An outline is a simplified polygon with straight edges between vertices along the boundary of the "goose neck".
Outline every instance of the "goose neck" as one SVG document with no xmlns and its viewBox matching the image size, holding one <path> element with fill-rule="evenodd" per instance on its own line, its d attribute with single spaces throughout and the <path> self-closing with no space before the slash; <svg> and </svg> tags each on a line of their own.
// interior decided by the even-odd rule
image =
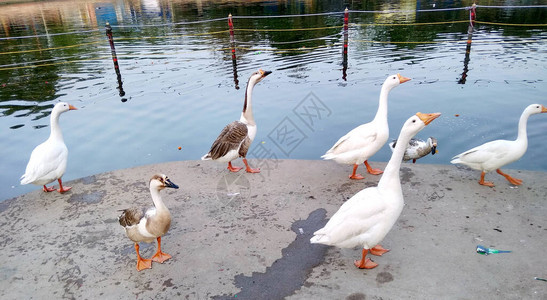
<svg viewBox="0 0 547 300">
<path fill-rule="evenodd" d="M 394 149 L 392 155 L 385 168 L 382 176 L 378 184 L 378 188 L 382 189 L 388 187 L 398 189 L 402 193 L 399 173 L 405 150 L 412 136 L 402 131 L 398 138 Z"/>
<path fill-rule="evenodd" d="M 243 109 L 241 116 L 240 121 L 251 125 L 255 124 L 253 115 L 252 110 L 252 91 L 254 87 L 254 82 L 249 81 L 247 84 Z"/>
<path fill-rule="evenodd" d="M 517 141 L 520 141 L 527 142 L 527 122 L 530 115 L 524 111 L 519 120 L 518 126 L 518 130 Z"/>
<path fill-rule="evenodd" d="M 381 120 L 387 122 L 388 106 L 388 95 L 390 90 L 387 86 L 382 86 L 379 99 L 378 109 L 374 119 L 374 121 L 379 121 Z"/>
<path fill-rule="evenodd" d="M 51 115 L 50 120 L 50 139 L 63 140 L 63 137 L 61 129 L 59 123 L 59 114 L 55 112 L 54 111 Z"/>
<path fill-rule="evenodd" d="M 155 188 L 151 188 L 150 191 L 153 202 L 157 212 L 166 211 L 168 212 L 168 210 L 164 203 L 163 202 L 159 190 Z"/>
</svg>

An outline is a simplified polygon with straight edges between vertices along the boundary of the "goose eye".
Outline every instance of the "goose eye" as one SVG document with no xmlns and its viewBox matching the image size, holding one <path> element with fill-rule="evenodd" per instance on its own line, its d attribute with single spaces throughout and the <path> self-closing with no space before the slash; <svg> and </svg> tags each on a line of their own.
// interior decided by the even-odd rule
<svg viewBox="0 0 547 300">
<path fill-rule="evenodd" d="M 413 123 L 417 122 L 415 121 L 417 120 L 412 120 Z"/>
<path fill-rule="evenodd" d="M 394 77 L 393 75 L 392 79 L 396 79 L 395 75 Z"/>
</svg>

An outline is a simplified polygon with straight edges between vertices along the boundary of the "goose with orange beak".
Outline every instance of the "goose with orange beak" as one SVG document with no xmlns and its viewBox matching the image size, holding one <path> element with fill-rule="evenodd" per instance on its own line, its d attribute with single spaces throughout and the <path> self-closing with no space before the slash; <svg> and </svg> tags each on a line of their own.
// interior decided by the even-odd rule
<svg viewBox="0 0 547 300">
<path fill-rule="evenodd" d="M 246 172 L 251 173 L 259 173 L 261 169 L 255 168 L 251 168 L 248 163 L 246 157 L 247 152 L 257 133 L 257 126 L 254 119 L 252 111 L 252 93 L 254 86 L 271 73 L 271 71 L 264 71 L 260 69 L 251 75 L 247 84 L 244 104 L 242 113 L 239 121 L 235 121 L 226 125 L 212 145 L 209 152 L 200 159 L 205 160 L 214 160 L 228 163 L 228 169 L 232 172 L 237 172 L 243 168 L 232 166 L 231 162 L 241 156 L 246 168 Z"/>
<path fill-rule="evenodd" d="M 358 180 L 365 178 L 361 175 L 356 173 L 359 164 L 364 163 L 369 174 L 378 175 L 383 173 L 380 169 L 374 169 L 368 164 L 368 159 L 381 149 L 387 141 L 389 136 L 388 115 L 388 95 L 391 90 L 401 84 L 411 79 L 397 74 L 388 76 L 382 85 L 377 113 L 371 122 L 361 125 L 355 128 L 342 137 L 321 157 L 326 160 L 333 160 L 341 164 L 349 164 L 353 165 L 353 171 L 349 178 Z"/>
<path fill-rule="evenodd" d="M 528 142 L 527 137 L 527 124 L 528 118 L 532 115 L 542 113 L 547 113 L 547 108 L 540 104 L 532 104 L 525 108 L 520 117 L 518 125 L 518 132 L 517 139 L 513 141 L 505 140 L 495 140 L 476 147 L 455 156 L 451 161 L 452 164 L 463 164 L 473 169 L 482 171 L 479 184 L 491 187 L 494 187 L 493 182 L 485 181 L 484 178 L 486 173 L 495 170 L 499 174 L 505 177 L 508 182 L 514 185 L 518 185 L 522 184 L 522 180 L 514 178 L 500 170 L 501 167 L 518 160 L 523 156 L 527 149 Z"/>
<path fill-rule="evenodd" d="M 354 262 L 356 267 L 368 269 L 375 268 L 378 264 L 366 257 L 369 252 L 374 255 L 382 255 L 390 250 L 383 248 L 380 243 L 391 229 L 402 212 L 404 202 L 399 173 L 406 146 L 412 137 L 435 119 L 439 117 L 440 113 L 425 114 L 417 113 L 405 122 L 399 135 L 397 144 L 377 186 L 363 189 L 344 203 L 340 208 L 330 219 L 324 227 L 316 232 L 309 242 L 335 246 L 343 248 L 363 247 L 361 259 Z"/>
<path fill-rule="evenodd" d="M 63 193 L 70 190 L 72 187 L 63 187 L 61 179 L 66 170 L 68 155 L 68 149 L 64 141 L 61 129 L 59 123 L 59 118 L 61 114 L 70 110 L 76 110 L 77 108 L 65 102 L 59 102 L 53 108 L 50 118 L 50 136 L 46 141 L 36 147 L 32 152 L 24 174 L 21 178 L 20 184 L 24 185 L 29 183 L 43 186 L 43 191 L 48 192 L 54 191 L 56 189 L 45 185 L 57 180 L 59 184 L 58 192 Z"/>
</svg>

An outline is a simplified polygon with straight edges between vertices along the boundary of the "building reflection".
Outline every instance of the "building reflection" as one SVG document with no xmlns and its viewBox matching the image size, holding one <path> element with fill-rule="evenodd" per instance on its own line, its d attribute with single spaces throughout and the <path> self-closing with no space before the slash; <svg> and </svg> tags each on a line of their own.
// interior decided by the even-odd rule
<svg viewBox="0 0 547 300">
<path fill-rule="evenodd" d="M 414 23 L 416 20 L 417 0 L 402 0 L 395 2 L 387 2 L 380 5 L 381 9 L 379 9 L 385 13 L 376 13 L 374 16 L 374 21 L 377 23 L 391 23 L 395 21 L 401 23 Z M 405 13 L 395 12 L 391 13 L 388 11 L 397 11 L 409 11 Z"/>
</svg>

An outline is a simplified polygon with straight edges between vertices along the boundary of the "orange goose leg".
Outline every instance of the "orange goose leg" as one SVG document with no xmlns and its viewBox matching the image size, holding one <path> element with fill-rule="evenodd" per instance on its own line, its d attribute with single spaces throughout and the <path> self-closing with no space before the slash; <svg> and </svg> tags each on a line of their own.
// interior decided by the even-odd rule
<svg viewBox="0 0 547 300">
<path fill-rule="evenodd" d="M 383 248 L 380 244 L 379 244 L 374 247 L 370 249 L 370 253 L 377 256 L 381 256 L 385 253 L 391 250 Z"/>
<path fill-rule="evenodd" d="M 152 260 L 150 259 L 144 259 L 140 256 L 139 251 L 139 247 L 138 243 L 135 243 L 135 248 L 137 256 L 137 265 L 136 267 L 138 271 L 140 271 L 145 269 L 149 269 L 153 266 L 151 266 Z"/>
<path fill-rule="evenodd" d="M 481 178 L 479 182 L 479 184 L 491 187 L 494 187 L 494 184 L 492 182 L 484 181 L 484 178 L 486 173 L 483 171 L 481 174 Z"/>
<path fill-rule="evenodd" d="M 43 185 L 43 191 L 46 192 L 50 192 L 55 191 L 55 188 L 53 187 L 50 188 L 45 185 Z"/>
<path fill-rule="evenodd" d="M 63 193 L 70 190 L 73 187 L 63 187 L 61 178 L 59 178 L 58 181 L 60 188 L 58 190 L 59 193 Z"/>
<path fill-rule="evenodd" d="M 378 264 L 373 262 L 373 261 L 368 258 L 366 258 L 368 251 L 367 249 L 363 249 L 362 252 L 362 256 L 361 260 L 358 260 L 354 261 L 354 265 L 358 268 L 363 269 L 370 269 L 374 268 L 378 266 Z"/>
<path fill-rule="evenodd" d="M 241 167 L 233 167 L 231 163 L 232 162 L 228 162 L 228 167 L 226 168 L 232 172 L 237 172 L 243 168 Z"/>
<path fill-rule="evenodd" d="M 350 180 L 351 179 L 353 179 L 360 180 L 365 178 L 360 174 L 356 174 L 356 171 L 358 167 L 358 164 L 354 164 L 353 171 L 351 175 L 349 175 Z"/>
<path fill-rule="evenodd" d="M 171 255 L 168 254 L 161 251 L 161 237 L 158 237 L 157 240 L 158 244 L 158 248 L 156 253 L 153 255 L 151 260 L 155 262 L 163 263 L 164 261 L 169 259 L 170 257 L 171 259 Z"/>
<path fill-rule="evenodd" d="M 383 173 L 383 171 L 379 169 L 374 169 L 369 165 L 368 160 L 365 160 L 364 163 L 367 169 L 368 173 L 374 175 L 378 175 Z"/>
<path fill-rule="evenodd" d="M 501 175 L 505 177 L 511 184 L 516 185 L 520 185 L 522 184 L 522 180 L 515 178 L 512 177 L 505 173 L 504 173 L 499 169 L 497 169 L 496 172 Z"/>
<path fill-rule="evenodd" d="M 260 169 L 258 168 L 253 169 L 253 168 L 250 167 L 246 159 L 247 158 L 243 158 L 243 161 L 246 167 L 246 172 L 251 173 L 260 173 Z"/>
</svg>

